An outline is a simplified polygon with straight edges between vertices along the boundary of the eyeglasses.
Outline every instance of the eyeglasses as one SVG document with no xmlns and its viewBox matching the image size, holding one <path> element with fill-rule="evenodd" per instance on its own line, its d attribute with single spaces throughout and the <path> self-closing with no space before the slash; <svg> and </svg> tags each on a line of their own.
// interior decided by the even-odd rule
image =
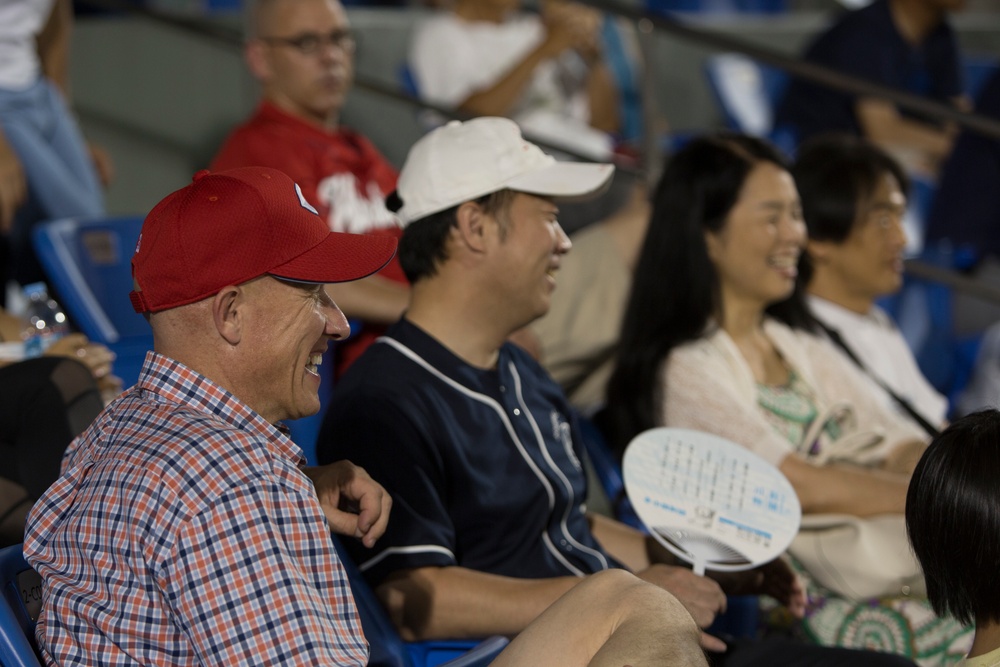
<svg viewBox="0 0 1000 667">
<path fill-rule="evenodd" d="M 327 34 L 311 33 L 304 33 L 294 37 L 261 37 L 260 39 L 266 43 L 293 47 L 303 55 L 310 56 L 319 53 L 323 47 L 330 46 L 336 47 L 345 53 L 353 53 L 358 45 L 353 33 L 348 30 L 335 30 Z"/>
</svg>

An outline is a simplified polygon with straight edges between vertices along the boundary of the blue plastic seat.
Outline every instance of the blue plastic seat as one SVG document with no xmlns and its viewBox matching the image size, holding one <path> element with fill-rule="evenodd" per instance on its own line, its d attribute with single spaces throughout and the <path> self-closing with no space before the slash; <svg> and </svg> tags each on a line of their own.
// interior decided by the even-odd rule
<svg viewBox="0 0 1000 667">
<path fill-rule="evenodd" d="M 117 354 L 113 372 L 122 378 L 125 389 L 135 383 L 147 351 L 152 349 L 152 332 L 144 317 L 134 312 L 129 297 L 132 286 L 131 259 L 140 235 L 143 219 L 140 215 L 89 220 L 72 218 L 42 223 L 34 229 L 33 243 L 49 282 L 75 326 L 91 340 L 104 344 Z M 316 415 L 288 422 L 292 438 L 303 450 L 310 463 L 315 463 L 315 445 L 322 419 L 322 411 Z M 320 392 L 321 405 L 326 406 L 332 390 L 334 354 L 328 352 L 321 367 L 322 381 Z"/>
<path fill-rule="evenodd" d="M 662 14 L 674 11 L 700 13 L 781 13 L 788 10 L 787 0 L 646 0 L 646 7 L 651 13 Z"/>
<path fill-rule="evenodd" d="M 90 339 L 107 346 L 116 353 L 115 372 L 128 387 L 135 382 L 146 352 L 152 348 L 152 333 L 144 318 L 133 310 L 129 297 L 132 288 L 131 259 L 140 234 L 143 218 L 138 216 L 86 220 L 73 218 L 51 221 L 37 225 L 33 233 L 33 243 L 49 283 L 76 327 Z"/>
<path fill-rule="evenodd" d="M 637 529 L 645 531 L 645 527 L 634 511 L 626 494 L 621 467 L 614 454 L 600 430 L 592 420 L 578 415 L 577 420 L 583 440 L 584 448 L 611 506 L 616 518 L 620 521 Z"/>
<path fill-rule="evenodd" d="M 966 92 L 971 99 L 976 99 L 983 86 L 1000 66 L 1000 59 L 992 55 L 965 55 L 962 59 L 962 66 L 965 82 Z"/>
<path fill-rule="evenodd" d="M 768 139 L 790 156 L 795 152 L 797 139 L 792 129 L 774 125 L 775 110 L 783 94 L 789 78 L 783 70 L 765 65 L 739 53 L 721 53 L 705 59 L 705 70 L 709 85 L 729 129 Z"/>
<path fill-rule="evenodd" d="M 922 373 L 936 390 L 948 398 L 950 410 L 955 409 L 958 398 L 970 380 L 982 341 L 982 333 L 959 335 L 954 324 L 955 293 L 953 288 L 945 284 L 916 276 L 906 271 L 902 288 L 897 293 L 878 302 L 893 318 L 914 355 Z M 915 259 L 943 269 L 964 270 L 975 260 L 974 256 L 966 248 L 954 249 L 947 242 L 924 247 L 922 251 Z"/>
<path fill-rule="evenodd" d="M 22 545 L 18 544 L 0 550 L 0 582 L 3 588 L 3 595 L 0 601 L 0 665 L 7 667 L 37 667 L 41 664 L 34 636 L 35 625 L 41 606 L 41 577 L 23 560 Z"/>
<path fill-rule="evenodd" d="M 478 643 L 473 641 L 438 641 L 404 642 L 372 589 L 367 583 L 357 566 L 351 559 L 337 537 L 331 536 L 351 585 L 351 589 L 370 648 L 369 667 L 431 667 L 439 665 L 450 667 L 484 667 L 494 660 L 510 641 L 506 637 L 495 636 Z"/>
</svg>

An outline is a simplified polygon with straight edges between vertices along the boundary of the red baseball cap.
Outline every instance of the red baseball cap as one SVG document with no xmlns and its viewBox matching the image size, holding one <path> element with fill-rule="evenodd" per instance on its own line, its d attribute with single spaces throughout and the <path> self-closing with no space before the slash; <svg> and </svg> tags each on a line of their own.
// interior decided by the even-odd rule
<svg viewBox="0 0 1000 667">
<path fill-rule="evenodd" d="M 192 183 L 166 197 L 146 216 L 131 264 L 135 288 L 129 295 L 135 312 L 156 312 L 200 301 L 227 285 L 237 285 L 267 274 L 283 279 L 311 283 L 334 283 L 359 279 L 377 272 L 391 260 L 398 242 L 393 237 L 330 232 L 327 224 L 304 198 L 298 185 L 277 169 L 251 167 L 212 173 L 204 170 L 195 174 Z"/>
</svg>

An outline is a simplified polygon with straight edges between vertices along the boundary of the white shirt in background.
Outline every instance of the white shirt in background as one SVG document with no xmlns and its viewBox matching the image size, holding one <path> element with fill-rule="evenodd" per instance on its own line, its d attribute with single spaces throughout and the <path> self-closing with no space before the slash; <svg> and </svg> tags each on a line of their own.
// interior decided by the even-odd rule
<svg viewBox="0 0 1000 667">
<path fill-rule="evenodd" d="M 918 413 L 934 425 L 944 424 L 948 409 L 948 400 L 935 390 L 923 376 L 907 343 L 889 316 L 880 308 L 875 305 L 869 313 L 861 315 L 824 299 L 810 295 L 808 301 L 812 313 L 826 326 L 838 332 L 846 344 L 862 362 L 867 369 L 898 395 L 908 401 Z M 908 418 L 905 412 L 888 393 L 872 381 L 887 406 Z"/>
<path fill-rule="evenodd" d="M 474 93 L 496 84 L 545 39 L 545 28 L 539 16 L 528 14 L 515 16 L 500 24 L 484 21 L 467 21 L 450 12 L 443 11 L 417 26 L 410 49 L 409 62 L 421 99 L 444 106 L 456 106 Z M 610 136 L 589 126 L 590 112 L 586 88 L 587 67 L 575 51 L 567 51 L 560 57 L 542 62 L 535 69 L 530 83 L 514 105 L 511 116 L 526 132 L 550 143 L 595 159 L 606 159 L 612 154 L 613 144 Z"/>
</svg>

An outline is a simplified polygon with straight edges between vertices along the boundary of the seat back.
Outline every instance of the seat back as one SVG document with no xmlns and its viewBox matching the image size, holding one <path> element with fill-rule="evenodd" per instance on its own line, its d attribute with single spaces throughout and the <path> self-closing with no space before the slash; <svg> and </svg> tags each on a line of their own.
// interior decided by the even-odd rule
<svg viewBox="0 0 1000 667">
<path fill-rule="evenodd" d="M 903 286 L 897 293 L 879 300 L 878 304 L 892 316 L 912 352 L 923 375 L 934 388 L 949 399 L 949 412 L 954 411 L 957 401 L 971 378 L 983 337 L 982 332 L 961 334 L 956 330 L 954 312 L 958 295 L 953 287 L 929 278 L 919 277 L 908 271 L 904 276 Z M 925 246 L 917 257 L 923 263 L 943 269 L 962 271 L 968 268 L 972 256 L 962 249 L 955 249 L 945 242 Z"/>
<path fill-rule="evenodd" d="M 967 55 L 962 58 L 962 67 L 965 81 L 966 93 L 975 100 L 985 84 L 1000 66 L 1000 59 L 993 55 Z"/>
<path fill-rule="evenodd" d="M 796 140 L 794 133 L 788 128 L 775 126 L 775 110 L 782 97 L 789 78 L 785 71 L 764 65 L 742 54 L 736 53 L 721 53 L 705 59 L 705 70 L 709 86 L 729 128 L 744 133 L 768 139 L 788 154 L 794 154 Z"/>
<path fill-rule="evenodd" d="M 509 642 L 505 637 L 495 636 L 478 643 L 472 640 L 404 642 L 375 594 L 337 537 L 331 536 L 341 562 L 350 582 L 351 590 L 370 649 L 369 667 L 432 667 L 440 665 L 448 667 L 485 667 L 490 664 Z"/>
<path fill-rule="evenodd" d="M 351 590 L 370 649 L 369 667 L 412 667 L 404 643 L 374 592 L 364 579 L 359 569 L 336 536 L 331 536 L 340 560 L 350 582 Z"/>
<path fill-rule="evenodd" d="M 151 330 L 142 316 L 134 312 L 129 297 L 132 288 L 131 259 L 140 235 L 143 217 L 135 216 L 89 220 L 73 218 L 51 221 L 37 225 L 33 233 L 33 244 L 50 284 L 78 329 L 92 340 L 108 346 L 118 355 L 114 370 L 128 386 L 136 380 L 145 352 L 153 347 Z"/>
<path fill-rule="evenodd" d="M 640 530 L 646 529 L 634 511 L 626 494 L 621 465 L 599 428 L 591 419 L 578 415 L 577 421 L 583 441 L 584 448 L 611 506 L 613 513 L 618 520 Z"/>
<path fill-rule="evenodd" d="M 41 607 L 41 577 L 23 560 L 22 545 L 18 544 L 0 550 L 0 583 L 3 589 L 3 595 L 0 601 L 0 663 L 6 667 L 37 667 L 41 664 L 34 638 L 34 630 Z"/>
</svg>

